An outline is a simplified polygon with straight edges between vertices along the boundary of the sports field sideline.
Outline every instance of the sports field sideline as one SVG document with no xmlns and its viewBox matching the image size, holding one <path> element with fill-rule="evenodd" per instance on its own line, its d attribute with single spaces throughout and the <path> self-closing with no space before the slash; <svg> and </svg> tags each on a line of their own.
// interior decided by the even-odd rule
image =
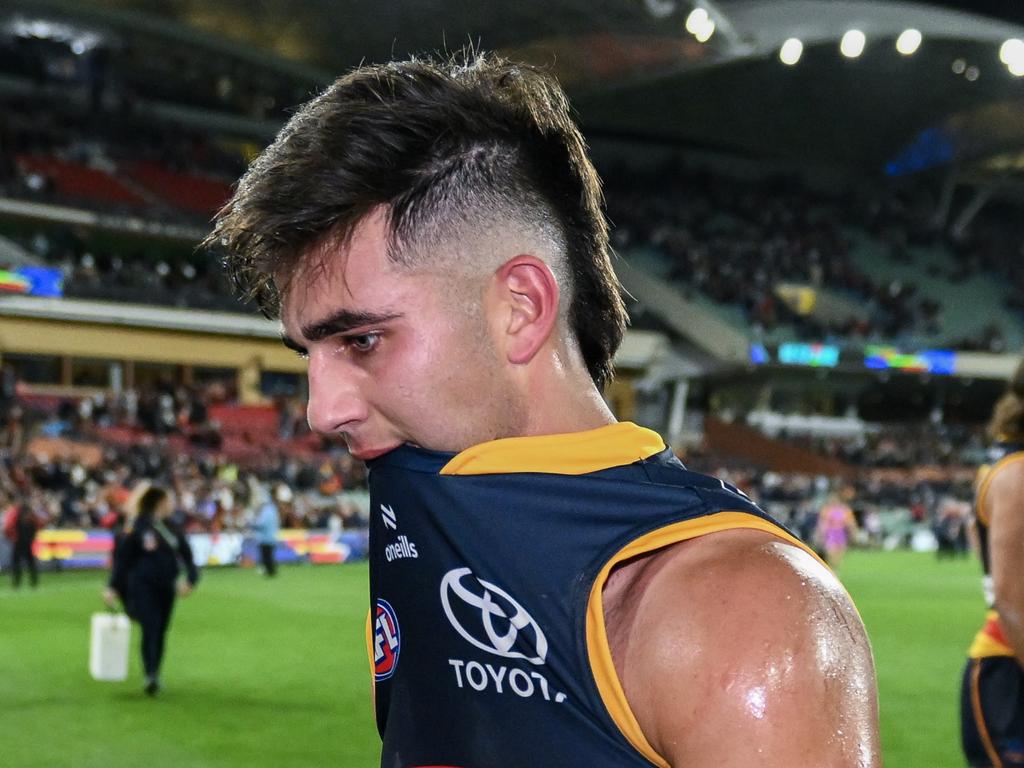
<svg viewBox="0 0 1024 768">
<path fill-rule="evenodd" d="M 378 744 L 371 716 L 367 662 L 363 639 L 367 590 L 365 565 L 285 567 L 276 581 L 266 581 L 251 570 L 208 570 L 195 595 L 178 603 L 163 675 L 166 689 L 156 701 L 143 697 L 134 631 L 131 675 L 127 683 L 97 683 L 88 678 L 88 616 L 99 608 L 100 573 L 45 574 L 40 590 L 12 592 L 5 578 L 0 585 L 0 764 L 6 768 L 66 766 L 70 768 L 223 768 L 263 766 L 366 768 L 376 765 Z M 874 648 L 881 692 L 882 736 L 886 765 L 904 768 L 958 768 L 964 764 L 959 754 L 957 701 L 963 654 L 984 613 L 977 563 L 972 559 L 938 562 L 930 554 L 851 552 L 841 575 L 862 612 Z"/>
</svg>

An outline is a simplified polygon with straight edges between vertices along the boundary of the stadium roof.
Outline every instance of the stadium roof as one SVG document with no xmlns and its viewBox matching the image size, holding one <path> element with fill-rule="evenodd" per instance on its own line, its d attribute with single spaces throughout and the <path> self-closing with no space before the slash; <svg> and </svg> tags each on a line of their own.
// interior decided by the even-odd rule
<svg viewBox="0 0 1024 768">
<path fill-rule="evenodd" d="M 133 28 L 160 33 L 194 49 L 197 58 L 204 50 L 234 56 L 255 66 L 274 67 L 314 88 L 355 64 L 460 46 L 467 42 L 552 67 L 568 88 L 590 137 L 642 138 L 792 162 L 825 163 L 897 174 L 952 163 L 967 165 L 1005 155 L 1000 169 L 1014 166 L 1024 142 L 1024 42 L 1008 63 L 999 59 L 1004 41 L 1024 38 L 1024 8 L 997 0 L 935 4 L 826 0 L 558 0 L 554 2 L 480 3 L 467 0 L 398 0 L 385 4 L 363 0 L 264 0 L 255 4 L 228 0 L 22 0 L 11 5 L 20 13 L 69 15 L 128 39 Z M 851 30 L 863 32 L 862 43 L 852 36 L 840 51 L 843 36 Z M 908 28 L 918 31 L 919 37 L 900 38 Z"/>
</svg>

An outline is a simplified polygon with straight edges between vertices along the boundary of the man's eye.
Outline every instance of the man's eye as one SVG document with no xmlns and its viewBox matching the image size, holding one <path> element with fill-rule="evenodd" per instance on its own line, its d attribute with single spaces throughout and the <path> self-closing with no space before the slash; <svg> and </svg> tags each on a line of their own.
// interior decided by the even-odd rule
<svg viewBox="0 0 1024 768">
<path fill-rule="evenodd" d="M 359 353 L 367 353 L 373 350 L 379 341 L 380 337 L 379 333 L 368 333 L 348 337 L 345 342 L 355 351 Z"/>
</svg>

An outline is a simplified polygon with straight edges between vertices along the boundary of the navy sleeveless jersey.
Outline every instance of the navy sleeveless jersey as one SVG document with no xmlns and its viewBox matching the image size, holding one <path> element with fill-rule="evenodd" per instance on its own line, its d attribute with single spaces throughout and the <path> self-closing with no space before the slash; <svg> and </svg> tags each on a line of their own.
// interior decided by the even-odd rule
<svg viewBox="0 0 1024 768">
<path fill-rule="evenodd" d="M 1015 442 L 1001 441 L 990 447 L 986 463 L 979 468 L 975 484 L 974 522 L 983 570 L 983 590 L 988 608 L 983 626 L 976 634 L 968 651 L 969 658 L 983 658 L 996 656 L 1011 657 L 1015 655 L 995 607 L 994 583 L 991 574 L 989 535 L 990 521 L 985 506 L 985 499 L 989 486 L 996 474 L 1009 464 L 1024 460 L 1024 445 Z"/>
<path fill-rule="evenodd" d="M 655 434 L 631 424 L 622 423 L 585 433 L 495 441 L 496 455 L 452 472 L 460 458 L 405 446 L 369 462 L 371 499 L 370 564 L 371 611 L 367 639 L 373 659 L 377 724 L 382 737 L 382 768 L 442 767 L 471 768 L 588 768 L 667 765 L 646 742 L 624 700 L 604 637 L 600 593 L 608 571 L 617 560 L 716 530 L 740 527 L 761 528 L 793 541 L 791 535 L 736 490 L 711 477 L 687 471 Z M 573 451 L 592 454 L 597 446 L 596 470 L 574 460 Z M 510 443 L 521 460 L 505 461 Z"/>
</svg>

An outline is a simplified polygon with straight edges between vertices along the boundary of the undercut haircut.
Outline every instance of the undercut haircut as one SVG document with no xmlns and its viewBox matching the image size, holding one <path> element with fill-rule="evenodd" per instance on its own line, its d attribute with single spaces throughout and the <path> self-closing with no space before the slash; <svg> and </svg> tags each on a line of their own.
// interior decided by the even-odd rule
<svg viewBox="0 0 1024 768">
<path fill-rule="evenodd" d="M 548 73 L 491 55 L 465 51 L 447 60 L 424 58 L 360 67 L 339 78 L 324 93 L 301 107 L 238 182 L 234 195 L 216 217 L 215 226 L 203 245 L 223 254 L 228 273 L 240 294 L 272 318 L 280 314 L 281 289 L 301 267 L 302 258 L 322 243 L 345 245 L 360 222 L 380 207 L 387 213 L 389 259 L 408 268 L 420 263 L 432 247 L 480 220 L 513 222 L 542 242 L 552 242 L 563 264 L 550 264 L 568 304 L 567 323 L 594 382 L 601 388 L 612 376 L 612 360 L 624 334 L 627 318 L 611 256 L 600 183 L 561 87 Z"/>
</svg>

